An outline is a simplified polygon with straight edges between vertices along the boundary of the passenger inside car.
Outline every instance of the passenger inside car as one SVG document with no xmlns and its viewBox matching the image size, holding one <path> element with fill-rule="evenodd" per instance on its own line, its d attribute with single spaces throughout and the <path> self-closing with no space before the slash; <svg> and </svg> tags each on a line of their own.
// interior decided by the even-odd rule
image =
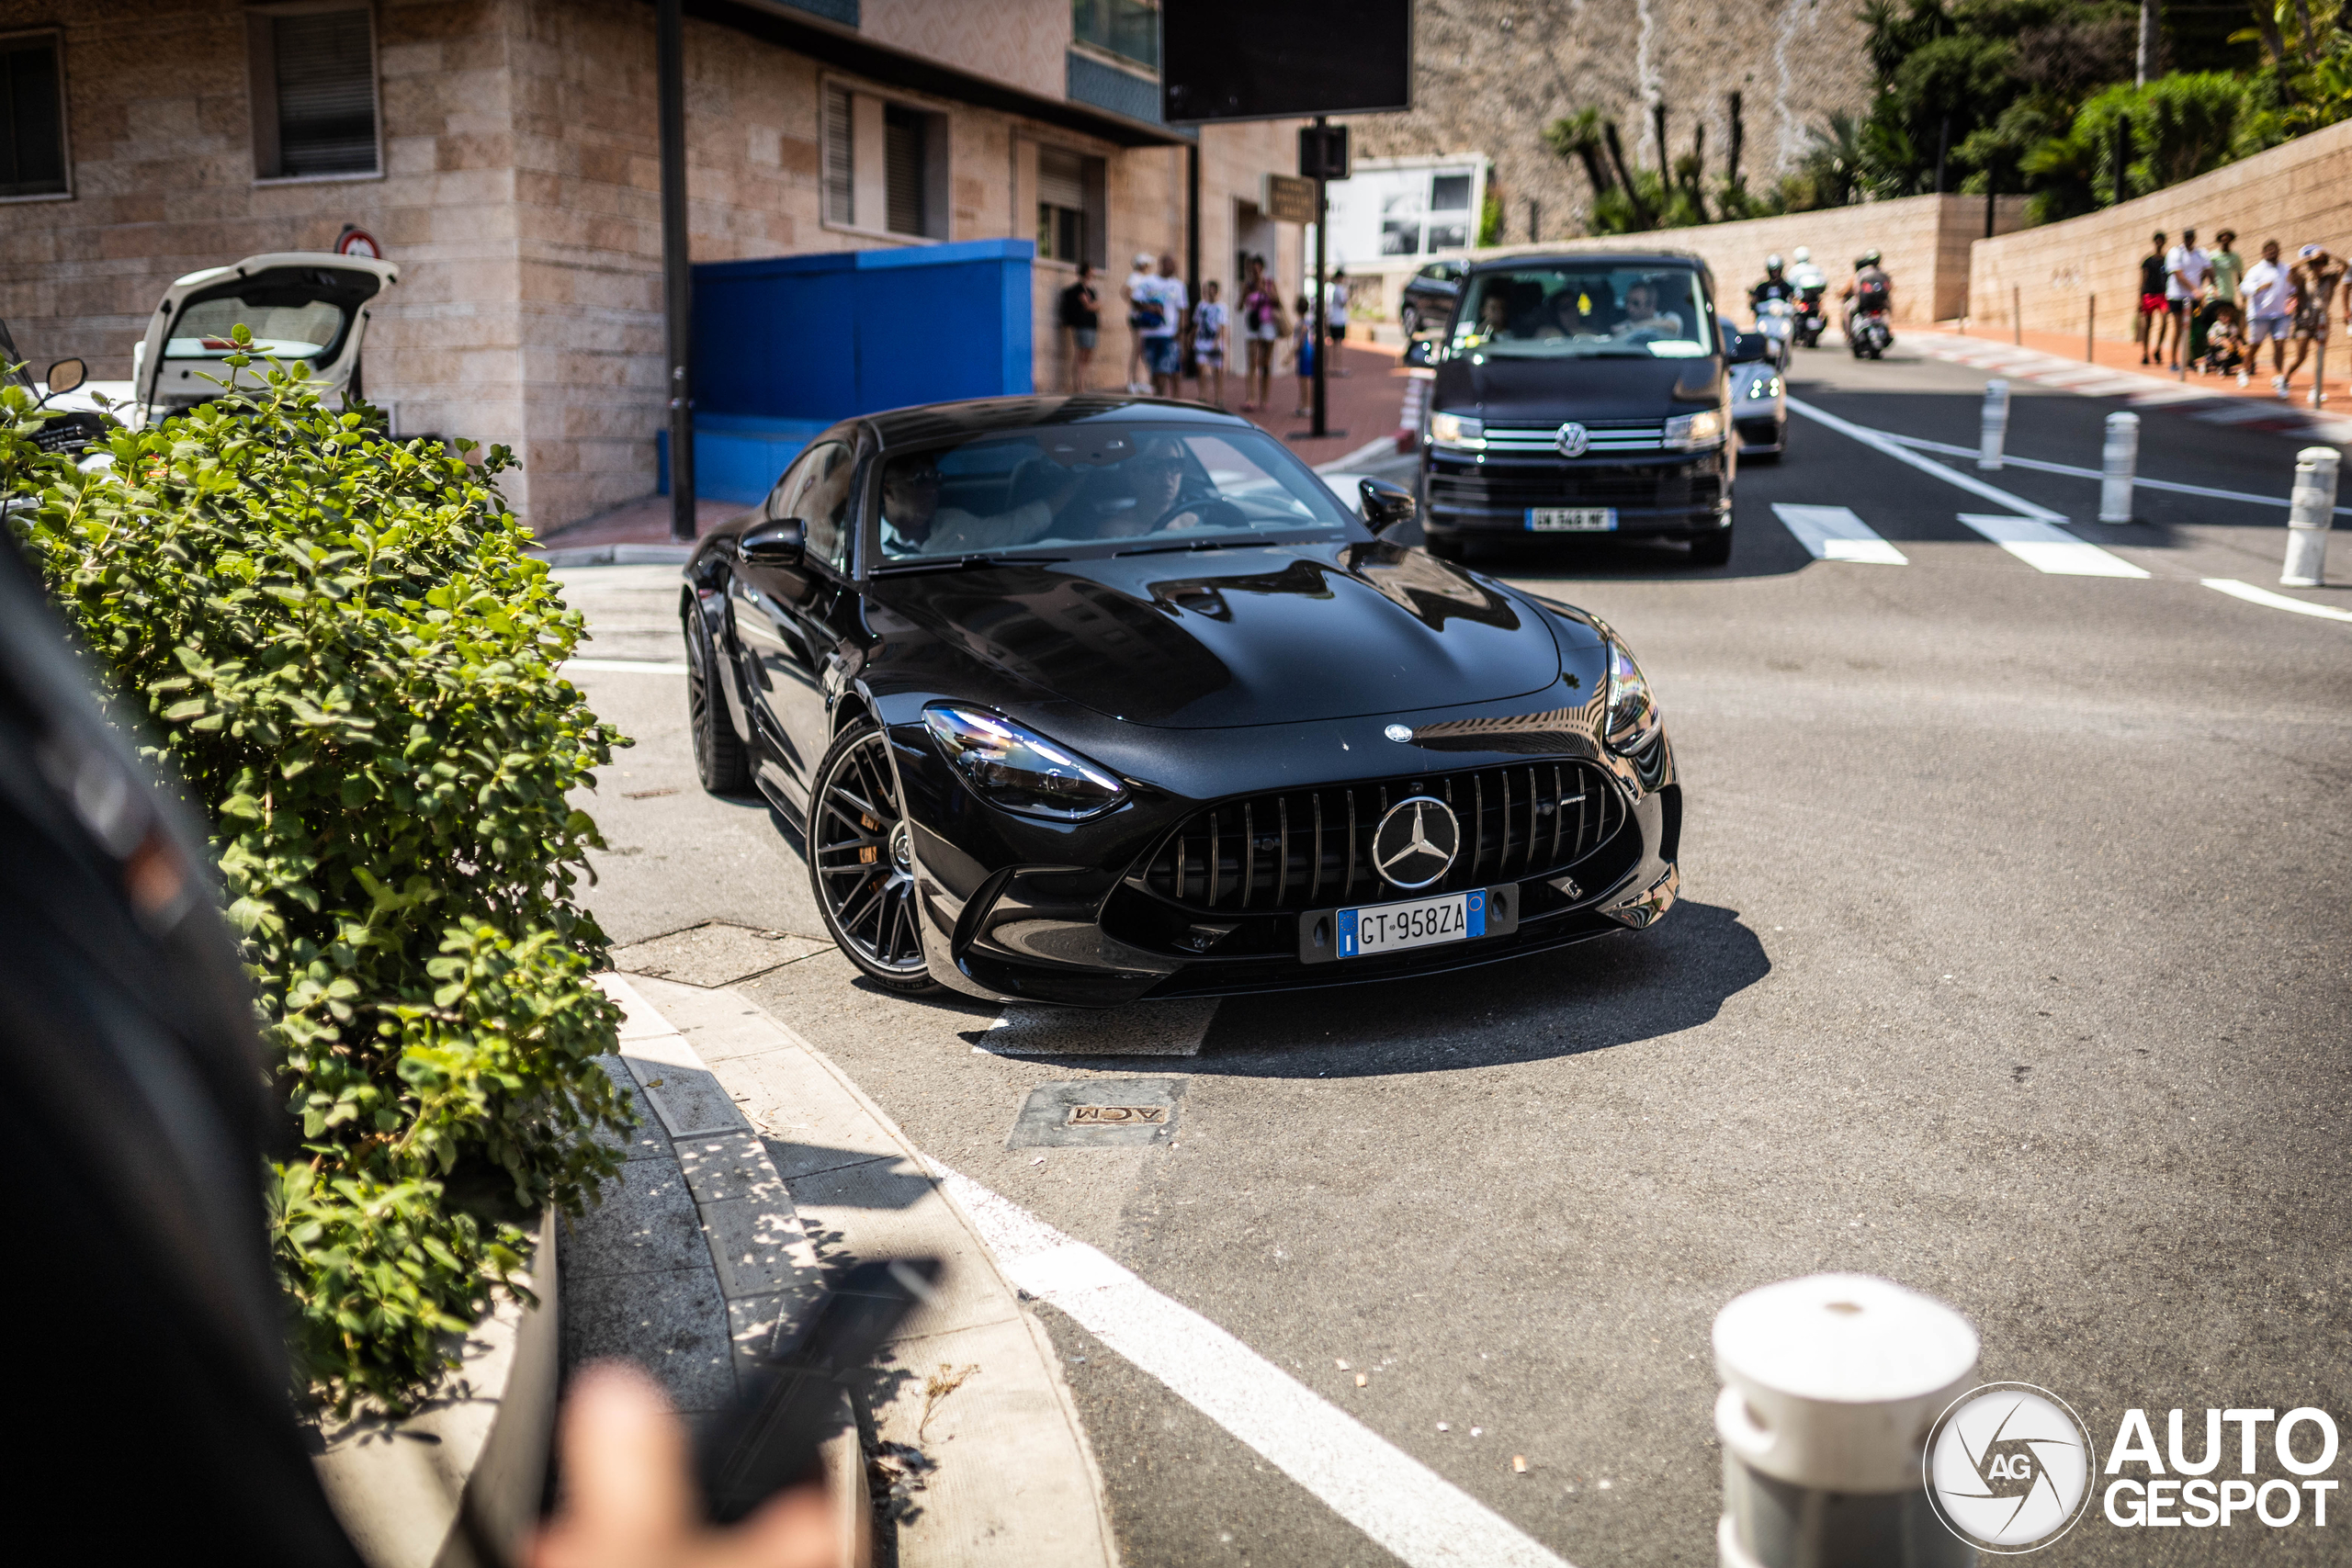
<svg viewBox="0 0 2352 1568">
<path fill-rule="evenodd" d="M 1659 288 L 1656 282 L 1645 278 L 1629 285 L 1626 290 L 1624 318 L 1615 329 L 1617 335 L 1630 339 L 1637 337 L 1679 338 L 1683 336 L 1682 318 L 1679 313 L 1662 309 Z"/>
</svg>

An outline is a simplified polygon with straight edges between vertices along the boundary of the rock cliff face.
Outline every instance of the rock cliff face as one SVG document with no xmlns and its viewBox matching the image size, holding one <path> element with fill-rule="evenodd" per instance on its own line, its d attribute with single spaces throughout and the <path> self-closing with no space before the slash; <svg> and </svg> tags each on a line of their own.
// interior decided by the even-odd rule
<svg viewBox="0 0 2352 1568">
<path fill-rule="evenodd" d="M 1417 8 L 1415 110 L 1406 115 L 1352 117 L 1357 158 L 1484 152 L 1494 163 L 1493 188 L 1503 206 L 1502 241 L 1546 240 L 1582 233 L 1592 193 L 1581 170 L 1547 149 L 1542 132 L 1554 120 L 1592 105 L 1618 120 L 1628 161 L 1657 169 L 1660 157 L 1649 105 L 1664 103 L 1669 158 L 1688 154 L 1702 125 L 1708 189 L 1725 171 L 1731 139 L 1730 94 L 1740 92 L 1745 136 L 1740 167 L 1751 190 L 1761 190 L 1793 164 L 1807 147 L 1807 132 L 1833 112 L 1865 109 L 1870 84 L 1856 0 L 1421 0 Z"/>
</svg>

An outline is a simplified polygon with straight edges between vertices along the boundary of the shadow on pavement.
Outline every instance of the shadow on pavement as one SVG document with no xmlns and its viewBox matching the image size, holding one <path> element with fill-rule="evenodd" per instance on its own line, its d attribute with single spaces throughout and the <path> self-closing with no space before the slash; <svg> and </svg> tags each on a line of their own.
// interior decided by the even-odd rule
<svg viewBox="0 0 2352 1568">
<path fill-rule="evenodd" d="M 1685 901 L 1651 932 L 1615 934 L 1560 951 L 1427 978 L 1382 982 L 1353 989 L 1226 998 L 1200 1056 L 1183 1065 L 1192 1075 L 1280 1077 L 1379 1076 L 1463 1069 L 1550 1059 L 1628 1044 L 1690 1030 L 1713 1021 L 1727 998 L 1764 979 L 1772 966 L 1758 937 L 1733 909 Z"/>
</svg>

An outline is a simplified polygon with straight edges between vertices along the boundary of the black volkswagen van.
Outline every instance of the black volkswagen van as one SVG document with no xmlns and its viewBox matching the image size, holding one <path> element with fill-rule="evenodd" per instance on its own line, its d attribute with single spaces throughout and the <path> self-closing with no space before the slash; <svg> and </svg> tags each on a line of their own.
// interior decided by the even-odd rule
<svg viewBox="0 0 2352 1568">
<path fill-rule="evenodd" d="M 1751 333 L 1723 341 L 1709 270 L 1699 258 L 1668 251 L 1626 251 L 1514 255 L 1475 263 L 1465 270 L 1449 327 L 1440 341 L 1414 344 L 1406 361 L 1435 367 L 1419 468 L 1420 518 L 1430 550 L 1457 557 L 1467 540 L 1510 536 L 1611 534 L 1688 539 L 1693 565 L 1721 565 L 1729 558 L 1736 463 L 1726 367 L 1762 356 L 1765 342 Z"/>
</svg>

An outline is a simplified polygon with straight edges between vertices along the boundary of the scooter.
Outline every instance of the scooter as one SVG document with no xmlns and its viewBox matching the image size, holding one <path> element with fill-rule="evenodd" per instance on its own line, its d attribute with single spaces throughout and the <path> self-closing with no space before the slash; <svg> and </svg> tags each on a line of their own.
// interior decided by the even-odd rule
<svg viewBox="0 0 2352 1568">
<path fill-rule="evenodd" d="M 1826 290 L 1826 284 L 1800 285 L 1798 296 L 1792 309 L 1792 339 L 1795 346 L 1810 348 L 1817 345 L 1826 327 L 1826 312 L 1822 302 Z"/>
<path fill-rule="evenodd" d="M 1847 333 L 1852 355 L 1878 360 L 1894 343 L 1888 310 L 1883 306 L 1856 306 L 1849 312 Z"/>
<path fill-rule="evenodd" d="M 1770 298 L 1756 306 L 1757 330 L 1770 342 L 1770 359 L 1776 367 L 1786 367 L 1791 357 L 1791 343 L 1794 329 L 1794 319 L 1788 300 Z"/>
</svg>

